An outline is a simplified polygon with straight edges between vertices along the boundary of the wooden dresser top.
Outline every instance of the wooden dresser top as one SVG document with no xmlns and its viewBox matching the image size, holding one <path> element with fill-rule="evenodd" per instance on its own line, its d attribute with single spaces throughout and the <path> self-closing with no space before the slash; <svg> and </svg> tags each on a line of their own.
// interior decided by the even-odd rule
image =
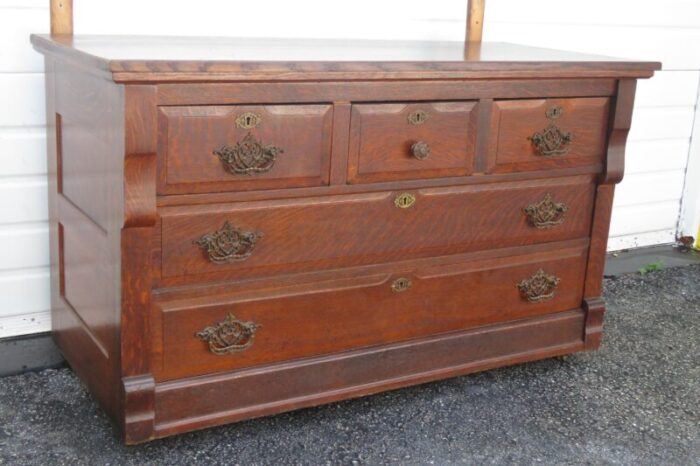
<svg viewBox="0 0 700 466">
<path fill-rule="evenodd" d="M 607 77 L 649 77 L 662 66 L 656 62 L 643 62 L 504 43 L 471 43 L 466 46 L 463 42 L 340 40 L 336 39 L 310 39 L 224 38 L 139 36 L 60 36 L 32 35 L 31 41 L 35 48 L 44 53 L 53 55 L 109 73 L 118 82 L 267 80 L 348 79 L 445 79 Z"/>
</svg>

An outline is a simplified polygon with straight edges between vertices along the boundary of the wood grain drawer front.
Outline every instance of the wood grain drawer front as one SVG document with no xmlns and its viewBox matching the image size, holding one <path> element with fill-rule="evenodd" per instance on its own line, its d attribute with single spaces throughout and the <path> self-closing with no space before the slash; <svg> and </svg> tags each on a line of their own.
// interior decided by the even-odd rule
<svg viewBox="0 0 700 466">
<path fill-rule="evenodd" d="M 477 103 L 468 101 L 461 102 L 361 104 L 353 105 L 352 110 L 349 161 L 349 183 L 358 183 L 468 175 L 472 172 L 476 127 Z"/>
<path fill-rule="evenodd" d="M 587 247 L 578 247 L 534 254 L 429 266 L 413 269 L 408 268 L 391 273 L 272 290 L 242 291 L 232 296 L 158 303 L 157 335 L 161 335 L 162 347 L 155 350 L 163 362 L 157 378 L 168 379 L 227 370 L 387 343 L 577 308 L 581 306 Z M 399 282 L 408 283 L 397 290 Z"/>
<path fill-rule="evenodd" d="M 189 106 L 160 108 L 159 175 L 159 192 L 165 194 L 211 192 L 235 190 L 265 189 L 327 185 L 329 179 L 332 125 L 332 105 L 266 105 L 262 106 Z"/>
<path fill-rule="evenodd" d="M 609 109 L 609 102 L 607 98 L 574 98 L 568 99 L 507 100 L 495 101 L 493 105 L 489 154 L 489 161 L 493 172 L 502 172 L 527 171 L 598 164 L 602 162 L 606 149 L 606 139 Z"/>
<path fill-rule="evenodd" d="M 162 209 L 162 273 L 164 278 L 184 275 L 217 274 L 231 278 L 286 272 L 294 272 L 368 264 L 502 247 L 588 237 L 594 193 L 592 178 L 582 176 L 555 180 L 509 183 L 492 187 L 480 186 L 433 188 L 408 192 L 386 192 L 278 201 L 257 201 L 218 206 L 168 208 Z M 414 203 L 405 209 L 397 206 L 404 197 Z"/>
</svg>

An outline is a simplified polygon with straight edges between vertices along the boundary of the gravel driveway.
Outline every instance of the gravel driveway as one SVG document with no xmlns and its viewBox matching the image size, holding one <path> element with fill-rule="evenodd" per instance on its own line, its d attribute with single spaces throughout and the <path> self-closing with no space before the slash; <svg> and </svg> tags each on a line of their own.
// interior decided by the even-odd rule
<svg viewBox="0 0 700 466">
<path fill-rule="evenodd" d="M 624 275 L 604 281 L 608 307 L 604 345 L 598 352 L 574 355 L 490 371 L 373 396 L 187 434 L 134 447 L 121 446 L 107 420 L 69 369 L 48 370 L 0 379 L 0 465 L 189 465 L 384 464 L 416 465 L 475 464 L 554 464 L 700 465 L 700 264 L 641 275 Z"/>
</svg>

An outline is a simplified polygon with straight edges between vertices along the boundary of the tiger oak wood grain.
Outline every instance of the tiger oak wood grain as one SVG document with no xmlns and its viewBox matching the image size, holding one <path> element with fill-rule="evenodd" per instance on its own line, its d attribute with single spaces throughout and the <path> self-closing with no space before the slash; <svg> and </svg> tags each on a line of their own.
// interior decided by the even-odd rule
<svg viewBox="0 0 700 466">
<path fill-rule="evenodd" d="M 348 179 L 350 183 L 385 181 L 403 179 L 460 176 L 471 174 L 473 167 L 477 102 L 423 102 L 419 103 L 367 104 L 353 105 L 350 133 L 350 151 L 348 169 Z M 425 144 L 430 152 L 422 158 L 417 158 L 413 151 L 413 144 Z M 423 122 L 409 123 L 409 115 L 418 111 L 427 119 Z"/>
<path fill-rule="evenodd" d="M 651 76 L 660 65 L 500 44 L 307 41 L 303 40 L 32 36 L 32 42 L 46 59 L 52 322 L 54 337 L 70 364 L 131 444 L 204 427 L 320 404 L 456 375 L 599 347 L 605 308 L 601 295 L 601 280 L 615 184 L 623 177 L 625 140 L 630 126 L 636 79 Z M 284 149 L 269 172 L 239 178 L 227 172 L 212 152 L 218 144 L 234 144 L 248 134 Z M 213 265 L 193 241 L 220 228 L 224 221 L 265 233 L 247 261 Z M 252 346 L 239 352 L 214 355 L 195 333 L 223 321 L 229 313 L 262 323 Z M 530 137 L 548 122 L 543 113 L 554 104 L 565 109 L 556 122 L 575 135 L 569 153 L 545 159 L 533 154 Z M 542 229 L 529 224 L 522 209 L 549 194 L 567 205 L 563 223 Z M 541 270 L 560 279 L 550 300 L 527 302 L 516 285 Z M 423 138 L 432 148 L 425 161 L 406 156 L 406 146 Z M 242 131 L 234 120 L 245 110 L 262 114 L 262 124 Z M 405 112 L 426 107 L 432 116 L 423 125 L 407 128 Z M 417 198 L 408 210 L 395 207 L 394 198 L 405 191 Z M 390 289 L 397 277 L 412 280 L 403 293 Z"/>
<path fill-rule="evenodd" d="M 552 180 L 503 184 L 492 186 L 433 188 L 410 191 L 415 197 L 415 205 L 405 209 L 395 207 L 395 198 L 402 192 L 387 192 L 280 201 L 266 201 L 194 208 L 186 207 L 162 209 L 162 273 L 164 278 L 183 275 L 214 274 L 234 278 L 342 267 L 403 259 L 459 253 L 479 249 L 486 249 L 584 237 L 588 234 L 595 186 L 590 178 L 584 176 Z M 244 260 L 221 264 L 210 261 L 206 253 L 193 242 L 220 229 L 226 221 L 244 231 L 262 233 L 250 257 Z M 565 221 L 556 227 L 543 229 L 532 226 L 523 211 L 526 206 L 539 202 L 548 193 L 568 207 Z"/>
<path fill-rule="evenodd" d="M 255 293 L 247 293 L 213 305 L 206 300 L 157 303 L 162 316 L 163 339 L 162 370 L 154 370 L 156 380 L 166 380 L 330 353 L 356 348 L 405 340 L 431 334 L 460 330 L 576 308 L 581 302 L 587 247 L 564 250 L 554 250 L 532 255 L 506 257 L 497 259 L 426 266 L 421 268 L 403 267 L 391 273 L 320 283 L 315 289 L 287 287 L 278 291 L 262 290 Z M 211 353 L 205 343 L 190 337 L 213 322 L 222 321 L 229 312 L 234 312 L 237 318 L 261 325 L 251 348 L 233 358 L 222 358 Z M 560 278 L 556 296 L 548 302 L 531 303 L 522 298 L 516 284 L 531 276 L 540 268 Z M 409 278 L 412 287 L 402 292 L 393 291 L 391 284 L 397 278 Z"/>
<path fill-rule="evenodd" d="M 272 105 L 260 106 L 245 105 L 234 106 L 160 107 L 159 179 L 158 194 L 169 194 L 297 187 L 327 185 L 329 177 L 333 111 L 331 105 Z M 278 147 L 282 151 L 276 158 L 270 170 L 262 173 L 248 174 L 238 174 L 229 172 L 214 152 L 225 145 L 233 146 L 242 142 L 249 133 L 262 145 Z M 253 113 L 261 119 L 260 123 L 252 129 L 240 128 L 235 119 L 247 113 Z"/>
<path fill-rule="evenodd" d="M 491 143 L 489 153 L 489 171 L 500 172 L 535 170 L 568 167 L 598 163 L 603 159 L 605 151 L 608 111 L 608 98 L 578 98 L 576 99 L 547 99 L 505 100 L 495 102 L 491 116 Z M 532 142 L 532 136 L 537 133 L 542 133 L 552 123 L 563 132 L 571 133 L 572 141 L 563 148 L 568 152 L 560 155 L 542 156 Z M 563 112 L 561 116 L 554 119 L 546 117 L 546 110 L 559 107 Z"/>
</svg>

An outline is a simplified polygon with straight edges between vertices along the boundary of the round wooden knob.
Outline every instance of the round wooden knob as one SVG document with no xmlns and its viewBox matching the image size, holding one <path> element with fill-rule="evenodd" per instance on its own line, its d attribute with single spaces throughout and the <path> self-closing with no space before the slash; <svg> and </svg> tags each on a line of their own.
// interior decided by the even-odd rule
<svg viewBox="0 0 700 466">
<path fill-rule="evenodd" d="M 424 160 L 429 156 L 430 152 L 430 148 L 428 144 L 422 141 L 418 141 L 411 146 L 411 152 L 414 157 L 419 160 Z"/>
</svg>

